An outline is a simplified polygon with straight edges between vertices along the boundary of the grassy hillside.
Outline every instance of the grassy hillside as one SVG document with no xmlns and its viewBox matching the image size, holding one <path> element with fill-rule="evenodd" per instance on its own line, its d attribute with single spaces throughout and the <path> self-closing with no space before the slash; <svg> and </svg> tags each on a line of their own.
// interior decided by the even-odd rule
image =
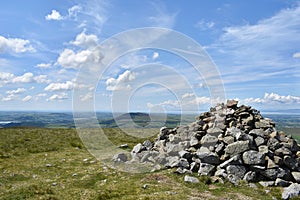
<svg viewBox="0 0 300 200">
<path fill-rule="evenodd" d="M 0 199 L 244 199 L 272 199 L 273 196 L 280 200 L 280 188 L 262 188 L 258 186 L 257 190 L 243 185 L 239 186 L 234 186 L 229 183 L 222 184 L 218 183 L 210 183 L 209 177 L 200 177 L 200 183 L 194 184 L 188 184 L 183 181 L 184 176 L 175 174 L 173 170 L 164 170 L 154 173 L 132 174 L 116 171 L 105 166 L 93 158 L 86 150 L 77 136 L 75 129 L 51 129 L 29 128 L 11 128 L 7 129 L 0 129 Z M 106 133 L 115 144 L 121 144 L 128 143 L 130 147 L 143 140 L 132 137 L 127 137 L 120 129 L 105 129 Z"/>
</svg>

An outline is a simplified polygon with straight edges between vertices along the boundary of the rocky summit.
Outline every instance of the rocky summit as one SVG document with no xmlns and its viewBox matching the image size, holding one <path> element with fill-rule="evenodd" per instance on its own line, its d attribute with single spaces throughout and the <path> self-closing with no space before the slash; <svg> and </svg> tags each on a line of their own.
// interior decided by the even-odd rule
<svg viewBox="0 0 300 200">
<path fill-rule="evenodd" d="M 147 163 L 152 165 L 154 170 L 165 168 L 177 168 L 176 172 L 182 174 L 191 174 L 195 172 L 199 175 L 212 176 L 214 179 L 222 181 L 226 179 L 233 184 L 239 184 L 240 180 L 251 182 L 257 182 L 264 186 L 279 186 L 286 187 L 282 195 L 283 200 L 294 196 L 299 195 L 300 189 L 299 185 L 300 181 L 300 148 L 296 141 L 290 136 L 285 135 L 283 132 L 276 130 L 275 123 L 271 120 L 263 117 L 258 110 L 252 108 L 244 105 L 238 106 L 238 101 L 232 100 L 228 100 L 226 104 L 222 103 L 196 117 L 196 121 L 186 126 L 180 126 L 174 129 L 170 129 L 166 127 L 162 127 L 154 143 L 147 140 L 142 144 L 137 144 L 131 152 L 132 159 L 127 161 L 127 158 L 117 159 L 119 156 L 114 156 L 117 162 L 134 162 Z"/>
</svg>

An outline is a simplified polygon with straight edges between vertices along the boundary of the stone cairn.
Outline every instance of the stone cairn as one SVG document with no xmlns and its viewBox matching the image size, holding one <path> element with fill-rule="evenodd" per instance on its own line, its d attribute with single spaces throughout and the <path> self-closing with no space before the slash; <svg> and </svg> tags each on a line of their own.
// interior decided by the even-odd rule
<svg viewBox="0 0 300 200">
<path fill-rule="evenodd" d="M 196 172 L 200 175 L 204 175 L 211 176 L 216 180 L 222 181 L 226 179 L 230 182 L 237 185 L 241 179 L 249 183 L 258 182 L 264 186 L 275 186 L 290 187 L 282 194 L 284 199 L 300 194 L 300 159 L 300 148 L 297 143 L 291 136 L 287 136 L 282 132 L 277 131 L 275 127 L 275 123 L 269 119 L 262 117 L 259 111 L 244 105 L 238 107 L 238 101 L 232 100 L 228 100 L 226 104 L 220 104 L 210 109 L 210 112 L 205 112 L 196 118 L 196 121 L 186 126 L 180 126 L 173 129 L 169 129 L 165 127 L 161 128 L 159 133 L 155 142 L 153 143 L 148 140 L 135 146 L 131 152 L 132 160 L 127 162 L 135 162 L 148 163 L 153 165 L 155 170 L 166 168 L 177 168 L 176 172 L 182 174 L 186 173 L 189 174 Z M 124 155 L 118 155 L 115 159 L 124 160 Z M 189 180 L 190 176 L 186 176 L 184 180 Z"/>
</svg>

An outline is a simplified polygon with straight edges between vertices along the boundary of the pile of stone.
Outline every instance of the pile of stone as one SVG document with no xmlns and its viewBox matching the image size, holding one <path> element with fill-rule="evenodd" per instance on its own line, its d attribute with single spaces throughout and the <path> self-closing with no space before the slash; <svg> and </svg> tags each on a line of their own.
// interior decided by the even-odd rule
<svg viewBox="0 0 300 200">
<path fill-rule="evenodd" d="M 155 142 L 146 141 L 142 144 L 137 144 L 131 152 L 132 160 L 128 162 L 136 162 L 149 163 L 153 165 L 154 169 L 169 168 L 177 168 L 176 172 L 181 173 L 189 173 L 196 172 L 200 175 L 208 175 L 221 180 L 225 179 L 237 185 L 241 179 L 250 182 L 258 182 L 264 186 L 300 187 L 297 183 L 300 183 L 300 149 L 296 141 L 291 136 L 287 136 L 282 132 L 277 131 L 275 127 L 275 123 L 269 119 L 262 117 L 259 111 L 245 105 L 239 106 L 237 101 L 233 100 L 228 100 L 226 105 L 221 103 L 210 109 L 210 112 L 205 112 L 196 118 L 196 121 L 186 126 L 181 126 L 174 129 L 162 128 Z M 289 199 L 290 192 L 286 195 Z"/>
</svg>

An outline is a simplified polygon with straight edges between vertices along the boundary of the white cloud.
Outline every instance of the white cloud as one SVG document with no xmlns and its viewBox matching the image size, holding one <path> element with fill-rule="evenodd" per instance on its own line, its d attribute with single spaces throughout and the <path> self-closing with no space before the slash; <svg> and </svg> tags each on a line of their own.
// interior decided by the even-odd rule
<svg viewBox="0 0 300 200">
<path fill-rule="evenodd" d="M 159 57 L 159 53 L 158 52 L 154 52 L 152 58 L 154 60 L 155 60 Z"/>
<path fill-rule="evenodd" d="M 92 34 L 88 35 L 83 32 L 79 34 L 78 34 L 75 39 L 75 41 L 72 41 L 71 44 L 84 48 L 93 48 L 97 46 L 98 44 L 98 37 L 96 35 Z"/>
<path fill-rule="evenodd" d="M 36 97 L 44 97 L 48 95 L 45 93 L 40 93 L 36 95 L 38 96 Z"/>
<path fill-rule="evenodd" d="M 165 8 L 163 5 L 159 5 L 155 4 L 154 6 L 156 10 L 157 14 L 154 16 L 149 17 L 150 22 L 152 22 L 154 26 L 168 28 L 172 28 L 174 27 L 177 15 L 177 13 L 169 13 Z"/>
<path fill-rule="evenodd" d="M 24 88 L 18 88 L 15 90 L 10 90 L 5 92 L 8 94 L 12 94 L 13 95 L 22 93 L 26 91 L 26 89 Z"/>
<path fill-rule="evenodd" d="M 65 83 L 52 83 L 47 86 L 44 90 L 47 91 L 56 91 L 65 90 L 69 90 L 73 89 L 74 84 L 70 81 L 66 81 Z"/>
<path fill-rule="evenodd" d="M 180 102 L 177 100 L 167 100 L 160 103 L 156 104 L 149 103 L 148 101 L 147 105 L 148 109 L 149 107 L 150 109 L 155 107 L 158 106 L 166 107 L 179 108 L 181 102 Z"/>
<path fill-rule="evenodd" d="M 76 5 L 68 9 L 68 16 L 71 17 L 77 17 L 77 13 L 83 9 L 78 5 Z"/>
<path fill-rule="evenodd" d="M 10 94 L 6 97 L 4 97 L 0 100 L 3 101 L 10 101 L 15 99 L 15 95 L 14 94 Z"/>
<path fill-rule="evenodd" d="M 195 94 L 193 93 L 186 93 L 182 95 L 182 99 L 188 98 L 195 97 Z"/>
<path fill-rule="evenodd" d="M 273 103 L 282 104 L 300 104 L 300 97 L 296 96 L 288 95 L 287 96 L 276 94 L 278 93 L 265 93 L 264 97 L 262 98 L 248 98 L 242 101 L 248 104 L 254 103 L 267 104 Z"/>
<path fill-rule="evenodd" d="M 136 78 L 136 74 L 127 70 L 124 73 L 119 75 L 117 79 L 113 78 L 111 78 L 107 79 L 106 84 L 106 89 L 110 91 L 126 89 L 130 89 L 131 87 L 129 83 L 129 82 L 134 80 Z"/>
<path fill-rule="evenodd" d="M 30 52 L 34 52 L 35 50 L 30 44 L 30 42 L 31 41 L 18 38 L 6 38 L 2 36 L 0 36 L 0 53 L 9 52 L 19 53 Z"/>
<path fill-rule="evenodd" d="M 14 76 L 15 75 L 10 73 L 4 72 L 0 72 L 0 87 L 1 87 L 9 82 Z"/>
<path fill-rule="evenodd" d="M 59 12 L 55 10 L 52 10 L 51 14 L 49 14 L 46 16 L 45 17 L 46 20 L 62 20 L 63 18 Z"/>
<path fill-rule="evenodd" d="M 14 77 L 12 80 L 12 83 L 30 83 L 34 81 L 34 76 L 31 72 L 27 72 L 29 73 L 26 73 L 21 76 Z"/>
<path fill-rule="evenodd" d="M 291 9 L 285 9 L 271 17 L 257 22 L 259 23 L 252 25 L 249 24 L 241 26 L 228 27 L 224 29 L 224 33 L 221 38 L 218 44 L 215 46 L 219 52 L 224 52 L 234 56 L 235 61 L 241 63 L 239 64 L 251 63 L 251 66 L 277 66 L 280 64 L 286 66 L 286 59 L 283 52 L 294 50 L 299 48 L 300 38 L 299 39 L 300 29 L 299 30 L 300 22 L 298 19 L 300 18 L 300 4 L 299 6 Z"/>
<path fill-rule="evenodd" d="M 93 93 L 90 92 L 85 95 L 81 95 L 80 98 L 81 101 L 87 101 L 92 99 L 93 97 Z"/>
<path fill-rule="evenodd" d="M 21 100 L 24 102 L 30 101 L 32 98 L 33 97 L 29 95 L 25 97 Z"/>
<path fill-rule="evenodd" d="M 40 76 L 36 76 L 33 78 L 35 82 L 36 81 L 38 83 L 48 83 L 51 81 L 47 79 L 47 75 L 38 75 Z"/>
<path fill-rule="evenodd" d="M 203 19 L 198 22 L 197 23 L 195 26 L 198 28 L 200 28 L 202 30 L 206 30 L 210 29 L 214 27 L 215 23 L 211 21 L 206 21 Z"/>
<path fill-rule="evenodd" d="M 55 94 L 48 98 L 47 101 L 62 101 L 63 100 L 68 99 L 68 94 L 66 93 L 61 93 L 59 94 Z"/>
<path fill-rule="evenodd" d="M 36 67 L 44 69 L 49 68 L 53 67 L 52 66 L 52 64 L 48 63 L 41 63 L 37 65 L 36 66 Z"/>
<path fill-rule="evenodd" d="M 297 52 L 293 54 L 293 58 L 300 58 L 300 52 Z"/>
<path fill-rule="evenodd" d="M 99 48 L 93 48 L 95 49 L 91 49 L 80 51 L 77 53 L 70 49 L 65 49 L 60 55 L 57 61 L 57 65 L 58 64 L 65 68 L 79 69 L 82 65 L 86 64 L 89 62 L 94 62 L 99 63 L 101 60 L 103 56 L 102 55 L 100 52 Z"/>
</svg>

